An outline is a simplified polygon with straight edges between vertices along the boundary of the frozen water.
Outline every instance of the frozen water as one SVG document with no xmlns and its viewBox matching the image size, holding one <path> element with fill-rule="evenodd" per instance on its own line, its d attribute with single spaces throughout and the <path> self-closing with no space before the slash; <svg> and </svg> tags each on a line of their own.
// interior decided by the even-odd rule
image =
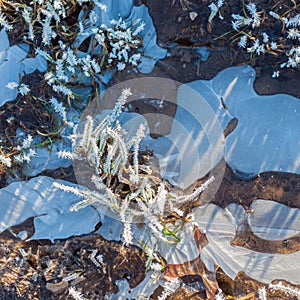
<svg viewBox="0 0 300 300">
<path fill-rule="evenodd" d="M 156 134 L 160 132 L 151 131 L 148 125 L 146 130 L 147 136 L 141 143 L 141 148 L 152 150 L 159 161 L 160 171 L 161 176 L 168 180 L 172 184 L 184 189 L 192 185 L 198 179 L 206 175 L 219 163 L 223 156 L 224 150 L 224 141 L 223 130 L 232 117 L 226 112 L 220 112 L 220 118 L 224 120 L 222 125 L 216 115 L 216 111 L 221 111 L 221 102 L 213 92 L 204 85 L 206 94 L 212 95 L 210 104 L 205 97 L 201 95 L 198 91 L 187 85 L 181 85 L 178 91 L 177 98 L 177 109 L 175 117 L 172 124 L 172 129 L 170 133 L 164 136 L 157 138 L 152 138 L 150 134 Z M 131 136 L 135 134 L 140 122 L 147 124 L 146 118 L 138 114 L 132 113 L 122 113 L 119 119 L 122 125 L 128 133 L 127 136 Z M 133 90 L 143 87 L 153 80 L 146 78 L 135 82 Z M 161 99 L 155 96 L 156 90 L 154 90 L 152 85 L 146 98 Z M 97 118 L 101 120 L 108 112 L 100 113 Z M 166 85 L 170 85 L 170 80 L 165 79 L 161 79 Z M 150 114 L 145 115 L 149 118 L 155 118 L 155 114 Z"/>
<path fill-rule="evenodd" d="M 57 169 L 61 167 L 66 168 L 72 165 L 72 161 L 68 159 L 63 159 L 58 157 L 58 151 L 72 151 L 71 142 L 66 137 L 64 142 L 58 140 L 51 146 L 51 150 L 41 147 L 36 148 L 36 154 L 33 156 L 28 164 L 26 163 L 23 168 L 26 174 L 31 177 L 35 176 L 39 174 L 45 170 L 53 170 Z M 39 140 L 36 138 L 34 138 L 34 141 Z"/>
<path fill-rule="evenodd" d="M 148 271 L 144 279 L 139 285 L 132 289 L 130 287 L 127 280 L 125 279 L 117 281 L 116 283 L 119 289 L 119 292 L 115 294 L 111 293 L 105 298 L 108 300 L 132 299 L 140 299 L 138 300 L 150 299 L 150 297 L 159 286 L 162 282 L 162 281 L 156 278 L 155 277 L 155 273 L 154 275 L 153 271 Z"/>
<path fill-rule="evenodd" d="M 186 150 L 196 145 L 198 152 L 198 157 L 187 153 L 175 159 L 180 160 L 183 165 L 188 165 L 187 160 L 193 161 L 194 165 L 200 165 L 200 172 L 191 172 L 195 180 L 207 174 L 221 159 L 224 155 L 226 161 L 234 171 L 243 177 L 251 177 L 266 171 L 273 171 L 290 172 L 300 174 L 300 140 L 299 136 L 300 128 L 300 100 L 288 95 L 259 96 L 255 91 L 253 85 L 255 77 L 255 71 L 249 66 L 226 68 L 210 81 L 200 80 L 183 85 L 179 88 L 177 97 L 178 107 L 170 136 L 172 141 L 179 140 L 186 140 Z M 238 122 L 237 126 L 231 134 L 226 137 L 225 144 L 219 128 L 224 130 L 232 118 L 236 118 Z M 190 182 L 187 173 L 181 171 L 180 178 L 169 178 L 179 186 L 185 188 Z M 155 145 L 159 148 L 153 150 L 166 158 L 169 154 L 159 150 L 163 148 L 164 139 L 160 138 Z M 186 135 L 186 131 L 182 131 L 181 128 L 193 133 L 193 139 L 189 139 L 190 135 Z M 174 157 L 169 161 L 168 168 L 174 164 Z"/>
<path fill-rule="evenodd" d="M 20 80 L 19 76 L 23 76 L 31 73 L 38 69 L 41 72 L 45 72 L 47 68 L 47 64 L 44 58 L 39 55 L 34 58 L 26 58 L 30 47 L 26 44 L 22 44 L 16 45 L 10 47 L 8 38 L 5 28 L 0 31 L 0 93 L 1 97 L 0 102 L 0 106 L 1 106 L 8 101 L 14 100 L 17 96 L 17 89 L 10 89 L 6 87 L 9 82 L 15 82 L 19 85 Z"/>
<path fill-rule="evenodd" d="M 201 258 L 209 270 L 213 271 L 215 264 L 221 267 L 227 275 L 234 279 L 239 272 L 244 272 L 250 277 L 264 283 L 270 283 L 276 279 L 283 279 L 295 284 L 300 284 L 299 270 L 300 268 L 300 251 L 287 254 L 272 254 L 253 251 L 242 247 L 232 246 L 230 243 L 235 236 L 237 223 L 234 219 L 229 210 L 224 210 L 214 204 L 210 204 L 204 207 L 200 207 L 195 210 L 195 220 L 198 221 L 199 228 L 206 233 L 208 243 L 201 252 Z M 271 226 L 264 236 L 266 238 L 273 237 L 278 227 L 276 223 L 275 227 L 270 230 Z M 287 212 L 294 215 L 294 211 L 286 207 Z M 283 231 L 279 229 L 279 234 Z M 294 222 L 299 222 L 299 218 L 298 220 Z"/>
<path fill-rule="evenodd" d="M 91 207 L 87 207 L 77 212 L 70 212 L 70 207 L 81 199 L 73 194 L 62 191 L 53 186 L 54 179 L 40 176 L 33 179 L 26 183 L 22 182 L 14 183 L 0 190 L 1 207 L 0 216 L 0 230 L 3 231 L 9 227 L 20 223 L 31 217 L 34 217 L 35 235 L 30 239 L 51 239 L 66 238 L 73 235 L 80 235 L 93 231 L 99 220 L 103 221 L 102 228 L 106 228 L 110 233 L 112 239 L 119 240 L 121 230 L 117 230 L 116 222 L 120 224 L 119 221 L 104 216 L 100 217 L 97 211 Z M 232 215 L 230 211 L 240 211 L 233 208 L 224 210 L 212 203 L 195 209 L 195 220 L 200 229 L 207 234 L 208 243 L 201 252 L 201 258 L 209 270 L 213 270 L 214 263 L 218 265 L 233 279 L 241 270 L 252 278 L 265 283 L 269 283 L 276 278 L 284 279 L 296 284 L 300 283 L 298 274 L 300 267 L 300 251 L 288 254 L 272 254 L 256 252 L 245 248 L 234 246 L 230 244 L 235 235 L 238 222 L 234 220 L 238 214 Z M 135 244 L 140 245 L 140 241 L 146 242 L 148 246 L 161 253 L 168 263 L 181 263 L 194 259 L 199 254 L 192 236 L 192 231 L 187 224 L 182 231 L 183 243 L 176 245 L 172 245 L 165 243 L 150 235 L 145 224 L 142 228 L 134 227 Z M 253 206 L 258 212 L 261 217 L 268 215 L 278 209 L 292 224 L 280 226 L 281 222 L 280 215 L 274 217 L 279 221 L 267 227 L 257 216 L 252 220 L 259 220 L 255 226 L 263 224 L 267 229 L 263 237 L 267 239 L 273 239 L 277 229 L 282 238 L 287 237 L 281 233 L 286 228 L 298 228 L 299 218 L 299 212 L 281 205 L 270 205 L 270 210 L 260 213 L 260 206 L 263 200 L 259 200 Z M 56 181 L 64 184 L 71 185 L 62 181 Z M 105 233 L 102 229 L 99 233 Z"/>
<path fill-rule="evenodd" d="M 210 52 L 207 47 L 203 46 L 204 47 L 199 47 L 196 51 L 196 53 L 200 55 L 200 59 L 201 61 L 205 61 L 209 58 L 210 54 Z"/>
<path fill-rule="evenodd" d="M 296 284 L 300 284 L 300 279 L 298 273 L 300 266 L 300 251 L 288 254 L 273 254 L 258 252 L 238 246 L 232 246 L 230 243 L 234 238 L 241 225 L 247 223 L 247 215 L 243 208 L 239 205 L 232 203 L 225 210 L 214 204 L 210 204 L 196 208 L 194 212 L 196 224 L 201 231 L 205 232 L 208 242 L 200 254 L 202 260 L 210 271 L 214 271 L 214 265 L 219 265 L 233 280 L 241 270 L 252 278 L 261 282 L 269 283 L 276 279 L 284 279 Z M 199 254 L 198 250 L 193 238 L 192 230 L 190 224 L 186 224 L 183 229 L 182 233 L 183 241 L 179 244 L 169 244 L 162 241 L 152 235 L 145 225 L 141 227 L 133 225 L 134 239 L 134 244 L 140 247 L 140 241 L 147 244 L 150 248 L 160 253 L 166 260 L 170 264 L 180 264 L 195 259 Z M 280 235 L 282 239 L 291 235 L 289 231 L 287 235 L 282 231 L 289 226 L 284 224 L 280 226 L 281 218 L 277 215 L 272 217 L 277 220 L 268 226 L 264 223 L 266 229 L 265 233 L 257 229 L 263 222 L 254 216 L 251 226 L 255 234 L 269 240 L 272 240 Z M 98 232 L 106 238 L 120 240 L 122 229 L 121 223 L 117 220 L 104 216 L 101 221 L 104 221 L 103 225 Z M 275 209 L 280 208 L 280 212 L 292 222 L 291 227 L 296 228 L 300 220 L 299 216 L 295 214 L 295 210 L 287 207 L 281 204 L 279 208 L 273 205 L 268 213 Z M 257 205 L 263 205 L 263 201 L 269 204 L 269 201 L 263 200 L 259 200 L 253 207 L 259 211 L 260 207 Z M 257 225 L 253 222 L 258 219 Z M 248 219 L 252 218 L 250 213 Z"/>
<path fill-rule="evenodd" d="M 24 182 L 15 182 L 0 190 L 0 201 L 1 205 L 0 216 L 0 232 L 14 225 L 21 223 L 29 218 L 34 217 L 34 222 L 35 232 L 31 239 L 49 239 L 51 240 L 89 233 L 94 230 L 95 226 L 100 220 L 99 216 L 96 210 L 91 207 L 87 207 L 77 212 L 71 212 L 70 209 L 73 204 L 81 200 L 73 194 L 65 192 L 53 186 L 54 179 L 47 177 L 40 176 L 32 179 L 26 183 Z M 57 179 L 57 182 L 70 185 L 71 184 Z"/>
<path fill-rule="evenodd" d="M 53 170 L 57 169 L 61 167 L 66 168 L 72 165 L 72 161 L 68 159 L 63 159 L 58 157 L 58 152 L 63 150 L 66 151 L 71 150 L 71 145 L 66 145 L 60 141 L 56 141 L 51 147 L 51 151 L 45 148 L 37 148 L 35 156 L 33 156 L 28 164 L 24 164 L 24 171 L 27 175 L 31 177 L 35 176 L 39 174 L 45 170 Z"/>
<path fill-rule="evenodd" d="M 275 171 L 288 172 L 300 174 L 300 139 L 298 134 L 300 131 L 300 100 L 287 95 L 274 95 L 272 96 L 261 96 L 251 97 L 235 103 L 234 115 L 238 118 L 238 124 L 235 130 L 226 138 L 226 149 L 225 158 L 232 169 L 249 177 L 265 171 Z"/>
<path fill-rule="evenodd" d="M 300 234 L 300 208 L 290 208 L 283 204 L 268 200 L 259 199 L 252 202 L 251 207 L 252 213 L 248 215 L 248 221 L 251 228 L 255 235 L 256 235 L 263 239 L 274 240 L 282 240 L 287 239 L 293 236 Z"/>
</svg>

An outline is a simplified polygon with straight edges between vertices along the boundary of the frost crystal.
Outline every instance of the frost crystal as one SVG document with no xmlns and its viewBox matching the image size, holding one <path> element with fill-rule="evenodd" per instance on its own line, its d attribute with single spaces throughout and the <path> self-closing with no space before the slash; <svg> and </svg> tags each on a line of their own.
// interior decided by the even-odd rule
<svg viewBox="0 0 300 300">
<path fill-rule="evenodd" d="M 0 163 L 8 167 L 11 167 L 11 159 L 8 157 L 3 156 L 5 155 L 0 154 Z"/>
</svg>

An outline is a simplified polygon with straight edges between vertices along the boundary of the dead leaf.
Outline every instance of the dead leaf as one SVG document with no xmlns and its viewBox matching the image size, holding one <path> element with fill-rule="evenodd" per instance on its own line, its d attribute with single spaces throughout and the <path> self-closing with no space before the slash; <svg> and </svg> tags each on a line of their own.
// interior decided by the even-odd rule
<svg viewBox="0 0 300 300">
<path fill-rule="evenodd" d="M 54 293 L 62 292 L 64 290 L 68 288 L 68 282 L 62 281 L 58 283 L 47 283 L 46 286 L 47 289 Z"/>
<path fill-rule="evenodd" d="M 219 289 L 218 284 L 216 280 L 216 272 L 217 268 L 212 272 L 208 271 L 205 265 L 201 260 L 199 255 L 196 259 L 182 264 L 167 264 L 165 269 L 164 278 L 168 280 L 168 279 L 186 276 L 189 275 L 200 275 L 206 288 L 206 294 L 208 300 L 213 300 L 218 289 Z M 194 238 L 200 253 L 203 248 L 208 242 L 204 233 L 202 233 L 198 227 L 194 225 Z"/>
</svg>

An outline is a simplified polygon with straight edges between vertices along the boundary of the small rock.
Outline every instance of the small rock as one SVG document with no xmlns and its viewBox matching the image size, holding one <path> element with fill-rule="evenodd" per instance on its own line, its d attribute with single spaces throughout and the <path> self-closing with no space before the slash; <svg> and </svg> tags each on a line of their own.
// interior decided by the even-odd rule
<svg viewBox="0 0 300 300">
<path fill-rule="evenodd" d="M 25 240 L 28 238 L 28 232 L 25 230 L 20 232 L 16 235 L 20 238 L 20 239 Z"/>
<path fill-rule="evenodd" d="M 199 13 L 197 13 L 193 11 L 189 13 L 189 16 L 192 21 L 193 21 L 197 18 L 198 14 Z"/>
<path fill-rule="evenodd" d="M 64 281 L 62 281 L 58 283 L 48 283 L 46 284 L 46 288 L 52 292 L 55 293 L 61 292 L 67 289 L 68 287 L 68 283 Z"/>
</svg>

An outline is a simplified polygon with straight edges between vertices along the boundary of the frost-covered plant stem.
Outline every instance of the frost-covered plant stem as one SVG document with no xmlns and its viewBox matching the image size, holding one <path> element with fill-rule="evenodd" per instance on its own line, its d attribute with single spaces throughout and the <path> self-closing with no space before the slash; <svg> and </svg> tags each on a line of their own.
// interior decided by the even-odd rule
<svg viewBox="0 0 300 300">
<path fill-rule="evenodd" d="M 291 286 L 285 285 L 280 281 L 279 283 L 275 284 L 269 284 L 268 287 L 271 291 L 280 291 L 284 292 L 287 296 L 298 297 L 296 298 L 300 299 L 300 290 Z"/>
<path fill-rule="evenodd" d="M 90 180 L 95 184 L 96 190 L 84 189 L 55 183 L 57 187 L 67 192 L 71 192 L 83 199 L 71 208 L 75 211 L 89 205 L 97 207 L 104 205 L 110 208 L 114 214 L 118 214 L 124 226 L 123 236 L 125 244 L 131 244 L 133 239 L 132 224 L 136 218 L 142 218 L 154 234 L 165 241 L 174 243 L 179 242 L 178 232 L 185 222 L 171 230 L 164 219 L 167 210 L 168 215 L 173 212 L 180 218 L 184 218 L 184 213 L 179 206 L 196 199 L 214 179 L 213 176 L 189 195 L 180 196 L 170 193 L 162 179 L 152 174 L 154 166 L 150 164 L 146 165 L 141 162 L 139 148 L 141 140 L 144 136 L 145 125 L 141 124 L 137 131 L 136 135 L 127 141 L 123 130 L 118 120 L 124 106 L 131 93 L 129 89 L 124 89 L 115 106 L 114 110 L 101 121 L 99 125 L 95 125 L 92 117 L 88 116 L 82 132 L 76 132 L 73 152 L 59 154 L 62 156 L 84 161 L 95 168 Z"/>
</svg>

